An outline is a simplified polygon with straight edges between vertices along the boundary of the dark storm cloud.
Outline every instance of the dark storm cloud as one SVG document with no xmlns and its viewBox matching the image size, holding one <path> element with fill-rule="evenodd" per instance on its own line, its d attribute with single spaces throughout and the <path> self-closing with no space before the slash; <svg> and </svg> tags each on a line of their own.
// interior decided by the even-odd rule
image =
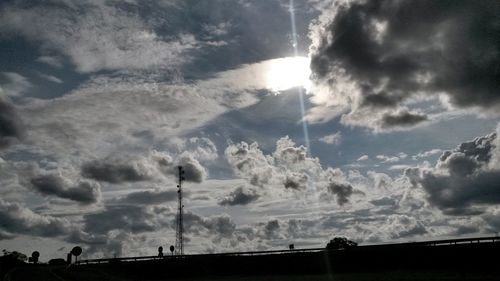
<svg viewBox="0 0 500 281">
<path fill-rule="evenodd" d="M 20 118 L 15 108 L 11 104 L 6 101 L 0 96 L 0 149 L 4 148 L 16 140 L 20 140 L 23 135 L 24 128 Z"/>
<path fill-rule="evenodd" d="M 49 237 L 53 237 L 62 235 L 66 233 L 69 223 L 62 219 L 46 216 L 39 215 L 17 203 L 9 203 L 0 199 L 0 229 L 10 233 Z"/>
<path fill-rule="evenodd" d="M 438 160 L 434 168 L 424 169 L 414 168 L 405 170 L 405 173 L 414 186 L 420 186 L 425 190 L 428 196 L 428 201 L 450 215 L 477 214 L 482 211 L 474 205 L 488 205 L 500 203 L 500 171 L 495 165 L 497 159 L 493 157 L 498 155 L 498 148 L 495 144 L 498 135 L 494 133 L 486 136 L 475 138 L 474 140 L 462 143 L 453 150 L 445 151 Z"/>
<path fill-rule="evenodd" d="M 177 190 L 166 190 L 162 191 L 152 190 L 143 191 L 133 192 L 128 194 L 121 198 L 112 201 L 113 203 L 124 204 L 138 204 L 145 205 L 154 204 L 158 204 L 177 199 Z"/>
<path fill-rule="evenodd" d="M 382 114 L 381 125 L 382 128 L 391 127 L 410 127 L 415 125 L 421 122 L 428 120 L 428 117 L 424 114 L 412 113 L 407 111 L 403 111 L 395 114 L 389 114 L 387 113 L 383 115 Z"/>
<path fill-rule="evenodd" d="M 32 178 L 30 182 L 34 189 L 42 194 L 50 196 L 56 196 L 62 198 L 67 199 L 78 202 L 82 204 L 90 204 L 94 203 L 98 201 L 100 197 L 100 188 L 98 184 L 87 181 L 80 181 L 76 186 L 68 188 L 67 183 L 64 179 L 59 176 L 55 175 L 43 175 Z"/>
<path fill-rule="evenodd" d="M 139 181 L 143 181 L 151 179 L 151 174 L 147 171 L 145 167 L 137 164 L 132 161 L 125 163 L 120 163 L 118 162 L 114 163 L 111 161 L 102 161 L 94 160 L 83 165 L 81 170 L 82 176 L 91 179 L 112 183 L 130 182 Z"/>
<path fill-rule="evenodd" d="M 219 205 L 224 206 L 246 205 L 257 200 L 260 196 L 255 189 L 244 187 L 246 186 L 241 186 L 239 187 L 238 187 L 218 202 Z"/>
<path fill-rule="evenodd" d="M 346 183 L 331 182 L 328 186 L 328 191 L 336 195 L 336 197 L 337 203 L 341 206 L 349 202 L 349 198 L 353 193 L 353 188 L 350 184 Z"/>
<path fill-rule="evenodd" d="M 392 107 L 396 106 L 401 99 L 402 98 L 395 96 L 397 97 L 390 96 L 384 93 L 379 93 L 377 94 L 368 94 L 363 97 L 363 100 L 361 104 L 362 106 L 379 107 L 383 108 L 386 107 Z"/>
<path fill-rule="evenodd" d="M 498 15 L 500 11 L 500 3 L 495 0 L 478 1 L 408 1 L 382 0 L 356 2 L 348 5 L 340 6 L 333 19 L 322 26 L 317 36 L 317 41 L 311 48 L 311 67 L 314 80 L 335 89 L 339 74 L 355 83 L 360 92 L 360 97 L 351 99 L 360 107 L 351 109 L 354 111 L 364 107 L 378 108 L 387 112 L 398 109 L 402 102 L 419 93 L 436 96 L 445 92 L 453 106 L 468 107 L 478 106 L 492 111 L 500 105 L 500 52 Z M 413 125 L 426 120 L 425 115 L 413 116 L 406 114 L 397 118 L 386 116 L 385 126 Z"/>
</svg>

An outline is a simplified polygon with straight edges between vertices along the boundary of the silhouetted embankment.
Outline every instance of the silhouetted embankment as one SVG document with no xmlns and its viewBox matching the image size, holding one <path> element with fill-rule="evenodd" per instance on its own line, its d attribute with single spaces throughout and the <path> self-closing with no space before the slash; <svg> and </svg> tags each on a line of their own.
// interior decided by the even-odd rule
<svg viewBox="0 0 500 281">
<path fill-rule="evenodd" d="M 472 242 L 464 244 L 455 244 L 434 246 L 429 244 L 413 243 L 370 246 L 362 246 L 330 251 L 318 250 L 307 252 L 276 253 L 255 255 L 197 255 L 141 261 L 113 261 L 103 264 L 92 264 L 76 266 L 73 270 L 88 270 L 105 271 L 115 275 L 133 279 L 158 280 L 165 280 L 184 277 L 189 278 L 212 276 L 288 275 L 312 275 L 334 273 L 361 272 L 406 271 L 440 271 L 469 272 L 500 272 L 498 261 L 495 257 L 500 253 L 500 242 L 488 242 L 476 243 Z"/>
<path fill-rule="evenodd" d="M 150 257 L 82 261 L 79 265 L 74 265 L 67 269 L 63 267 L 49 269 L 52 275 L 62 276 L 64 280 L 149 280 L 196 279 L 201 277 L 205 280 L 233 277 L 237 280 L 243 276 L 288 276 L 292 278 L 299 276 L 345 276 L 349 280 L 354 275 L 369 278 L 375 274 L 379 277 L 396 272 L 403 277 L 392 280 L 421 280 L 412 272 L 422 274 L 424 280 L 433 279 L 434 273 L 446 276 L 445 280 L 500 280 L 495 277 L 500 275 L 497 257 L 500 252 L 500 241 L 493 237 L 490 242 L 486 240 L 457 240 L 448 244 L 428 242 L 350 247 L 345 249 L 331 250 L 316 249 L 293 251 L 219 254 L 170 256 L 160 258 Z M 36 270 L 40 271 L 40 264 Z M 482 279 L 481 276 L 490 276 Z"/>
</svg>

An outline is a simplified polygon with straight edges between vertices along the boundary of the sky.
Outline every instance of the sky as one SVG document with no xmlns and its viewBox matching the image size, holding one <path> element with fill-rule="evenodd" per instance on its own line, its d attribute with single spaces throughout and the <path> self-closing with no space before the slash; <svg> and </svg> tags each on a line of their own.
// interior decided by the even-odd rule
<svg viewBox="0 0 500 281">
<path fill-rule="evenodd" d="M 51 0 L 41 1 L 7 0 L 0 3 L 0 249 L 30 253 L 38 249 L 41 261 L 63 257 L 76 245 L 83 247 L 83 258 L 155 255 L 159 246 L 175 245 L 177 165 L 184 166 L 186 180 L 183 185 L 185 213 L 185 254 L 278 249 L 324 247 L 331 238 L 342 235 L 362 245 L 477 236 L 494 236 L 500 231 L 500 126 L 500 2 L 495 0 L 475 1 L 389 1 L 309 0 L 229 1 Z"/>
</svg>

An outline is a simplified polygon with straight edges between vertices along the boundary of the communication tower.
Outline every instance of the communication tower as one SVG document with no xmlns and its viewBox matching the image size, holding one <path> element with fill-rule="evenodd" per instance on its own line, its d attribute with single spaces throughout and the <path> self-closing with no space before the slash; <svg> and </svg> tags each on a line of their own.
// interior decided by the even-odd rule
<svg viewBox="0 0 500 281">
<path fill-rule="evenodd" d="M 176 233 L 175 254 L 178 255 L 183 255 L 183 210 L 184 206 L 182 202 L 182 182 L 185 180 L 184 175 L 184 171 L 182 167 L 183 166 L 178 166 L 178 186 L 177 184 L 178 192 L 178 208 L 177 212 Z"/>
</svg>

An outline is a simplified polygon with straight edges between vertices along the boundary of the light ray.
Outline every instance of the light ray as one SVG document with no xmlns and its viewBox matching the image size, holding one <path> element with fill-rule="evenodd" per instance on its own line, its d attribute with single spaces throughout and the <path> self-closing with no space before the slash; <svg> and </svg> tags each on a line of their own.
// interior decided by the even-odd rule
<svg viewBox="0 0 500 281">
<path fill-rule="evenodd" d="M 305 144 L 307 151 L 307 156 L 311 157 L 311 152 L 309 135 L 308 128 L 307 120 L 305 118 L 304 92 L 302 87 L 298 87 L 298 91 L 300 102 L 300 106 L 302 121 L 301 119 L 303 129 L 304 139 Z M 292 34 L 292 45 L 294 53 L 294 57 L 298 57 L 298 45 L 296 27 L 295 15 L 294 6 L 294 0 L 290 0 L 289 5 L 290 18 L 291 22 Z"/>
</svg>

